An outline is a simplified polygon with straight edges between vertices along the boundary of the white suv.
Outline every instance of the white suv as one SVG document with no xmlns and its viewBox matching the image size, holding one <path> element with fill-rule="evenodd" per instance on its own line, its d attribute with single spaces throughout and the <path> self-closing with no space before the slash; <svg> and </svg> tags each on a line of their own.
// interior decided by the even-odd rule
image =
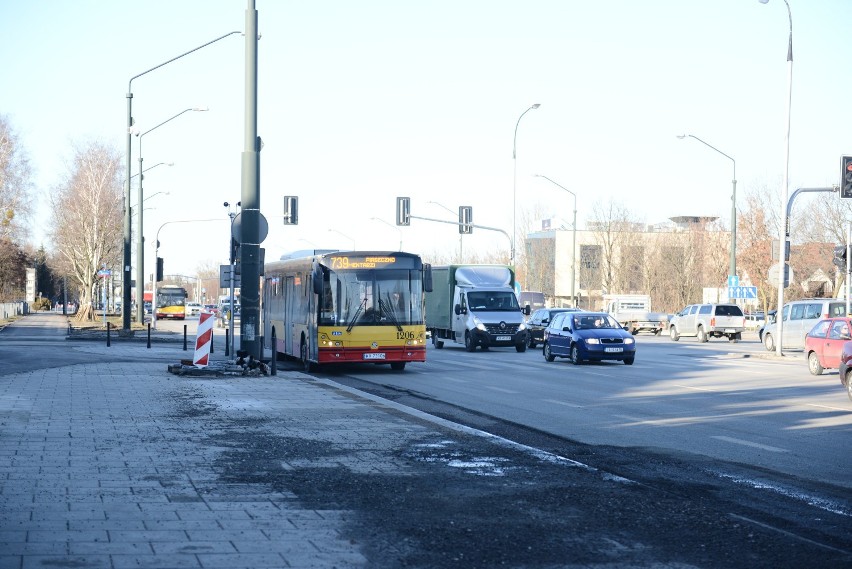
<svg viewBox="0 0 852 569">
<path fill-rule="evenodd" d="M 669 327 L 670 340 L 678 341 L 681 336 L 696 336 L 699 342 L 707 342 L 710 337 L 727 337 L 730 342 L 740 341 L 742 333 L 745 329 L 745 317 L 740 307 L 734 304 L 697 304 L 686 307 L 672 318 Z"/>
</svg>

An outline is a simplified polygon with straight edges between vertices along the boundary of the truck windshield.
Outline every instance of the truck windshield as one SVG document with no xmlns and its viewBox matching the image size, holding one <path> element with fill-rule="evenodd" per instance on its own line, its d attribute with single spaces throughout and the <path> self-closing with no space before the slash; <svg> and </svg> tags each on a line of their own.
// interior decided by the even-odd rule
<svg viewBox="0 0 852 569">
<path fill-rule="evenodd" d="M 467 293 L 467 300 L 469 309 L 475 311 L 519 311 L 520 309 L 515 294 L 508 291 L 473 291 Z"/>
</svg>

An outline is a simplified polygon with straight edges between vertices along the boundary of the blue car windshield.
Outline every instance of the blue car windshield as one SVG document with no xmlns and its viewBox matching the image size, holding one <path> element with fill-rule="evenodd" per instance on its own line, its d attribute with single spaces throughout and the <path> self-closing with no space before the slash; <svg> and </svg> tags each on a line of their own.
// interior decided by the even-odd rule
<svg viewBox="0 0 852 569">
<path fill-rule="evenodd" d="M 577 315 L 573 317 L 573 326 L 575 330 L 596 329 L 608 329 L 623 328 L 614 318 L 607 314 L 587 314 L 585 315 Z"/>
</svg>

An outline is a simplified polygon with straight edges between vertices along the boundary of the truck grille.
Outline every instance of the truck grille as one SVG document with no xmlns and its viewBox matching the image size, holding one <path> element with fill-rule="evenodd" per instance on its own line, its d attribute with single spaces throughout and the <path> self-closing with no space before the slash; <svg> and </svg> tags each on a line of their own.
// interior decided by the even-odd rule
<svg viewBox="0 0 852 569">
<path fill-rule="evenodd" d="M 485 324 L 486 329 L 489 334 L 514 334 L 517 330 L 517 325 L 514 325 L 503 322 L 496 324 Z"/>
</svg>

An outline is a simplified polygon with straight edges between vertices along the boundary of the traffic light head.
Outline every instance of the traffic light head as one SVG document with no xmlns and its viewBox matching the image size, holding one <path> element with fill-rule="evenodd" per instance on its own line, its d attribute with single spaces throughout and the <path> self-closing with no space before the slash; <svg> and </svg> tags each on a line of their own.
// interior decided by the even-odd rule
<svg viewBox="0 0 852 569">
<path fill-rule="evenodd" d="M 852 198 L 852 156 L 841 156 L 841 169 L 840 190 L 841 198 Z"/>
<path fill-rule="evenodd" d="M 410 226 L 410 197 L 396 197 L 396 225 L 401 226 Z"/>
<path fill-rule="evenodd" d="M 841 245 L 836 247 L 835 245 L 834 252 L 833 264 L 840 268 L 845 270 L 847 266 L 847 245 Z"/>
<path fill-rule="evenodd" d="M 472 224 L 472 206 L 459 206 L 459 234 L 471 234 L 473 229 Z"/>
</svg>

